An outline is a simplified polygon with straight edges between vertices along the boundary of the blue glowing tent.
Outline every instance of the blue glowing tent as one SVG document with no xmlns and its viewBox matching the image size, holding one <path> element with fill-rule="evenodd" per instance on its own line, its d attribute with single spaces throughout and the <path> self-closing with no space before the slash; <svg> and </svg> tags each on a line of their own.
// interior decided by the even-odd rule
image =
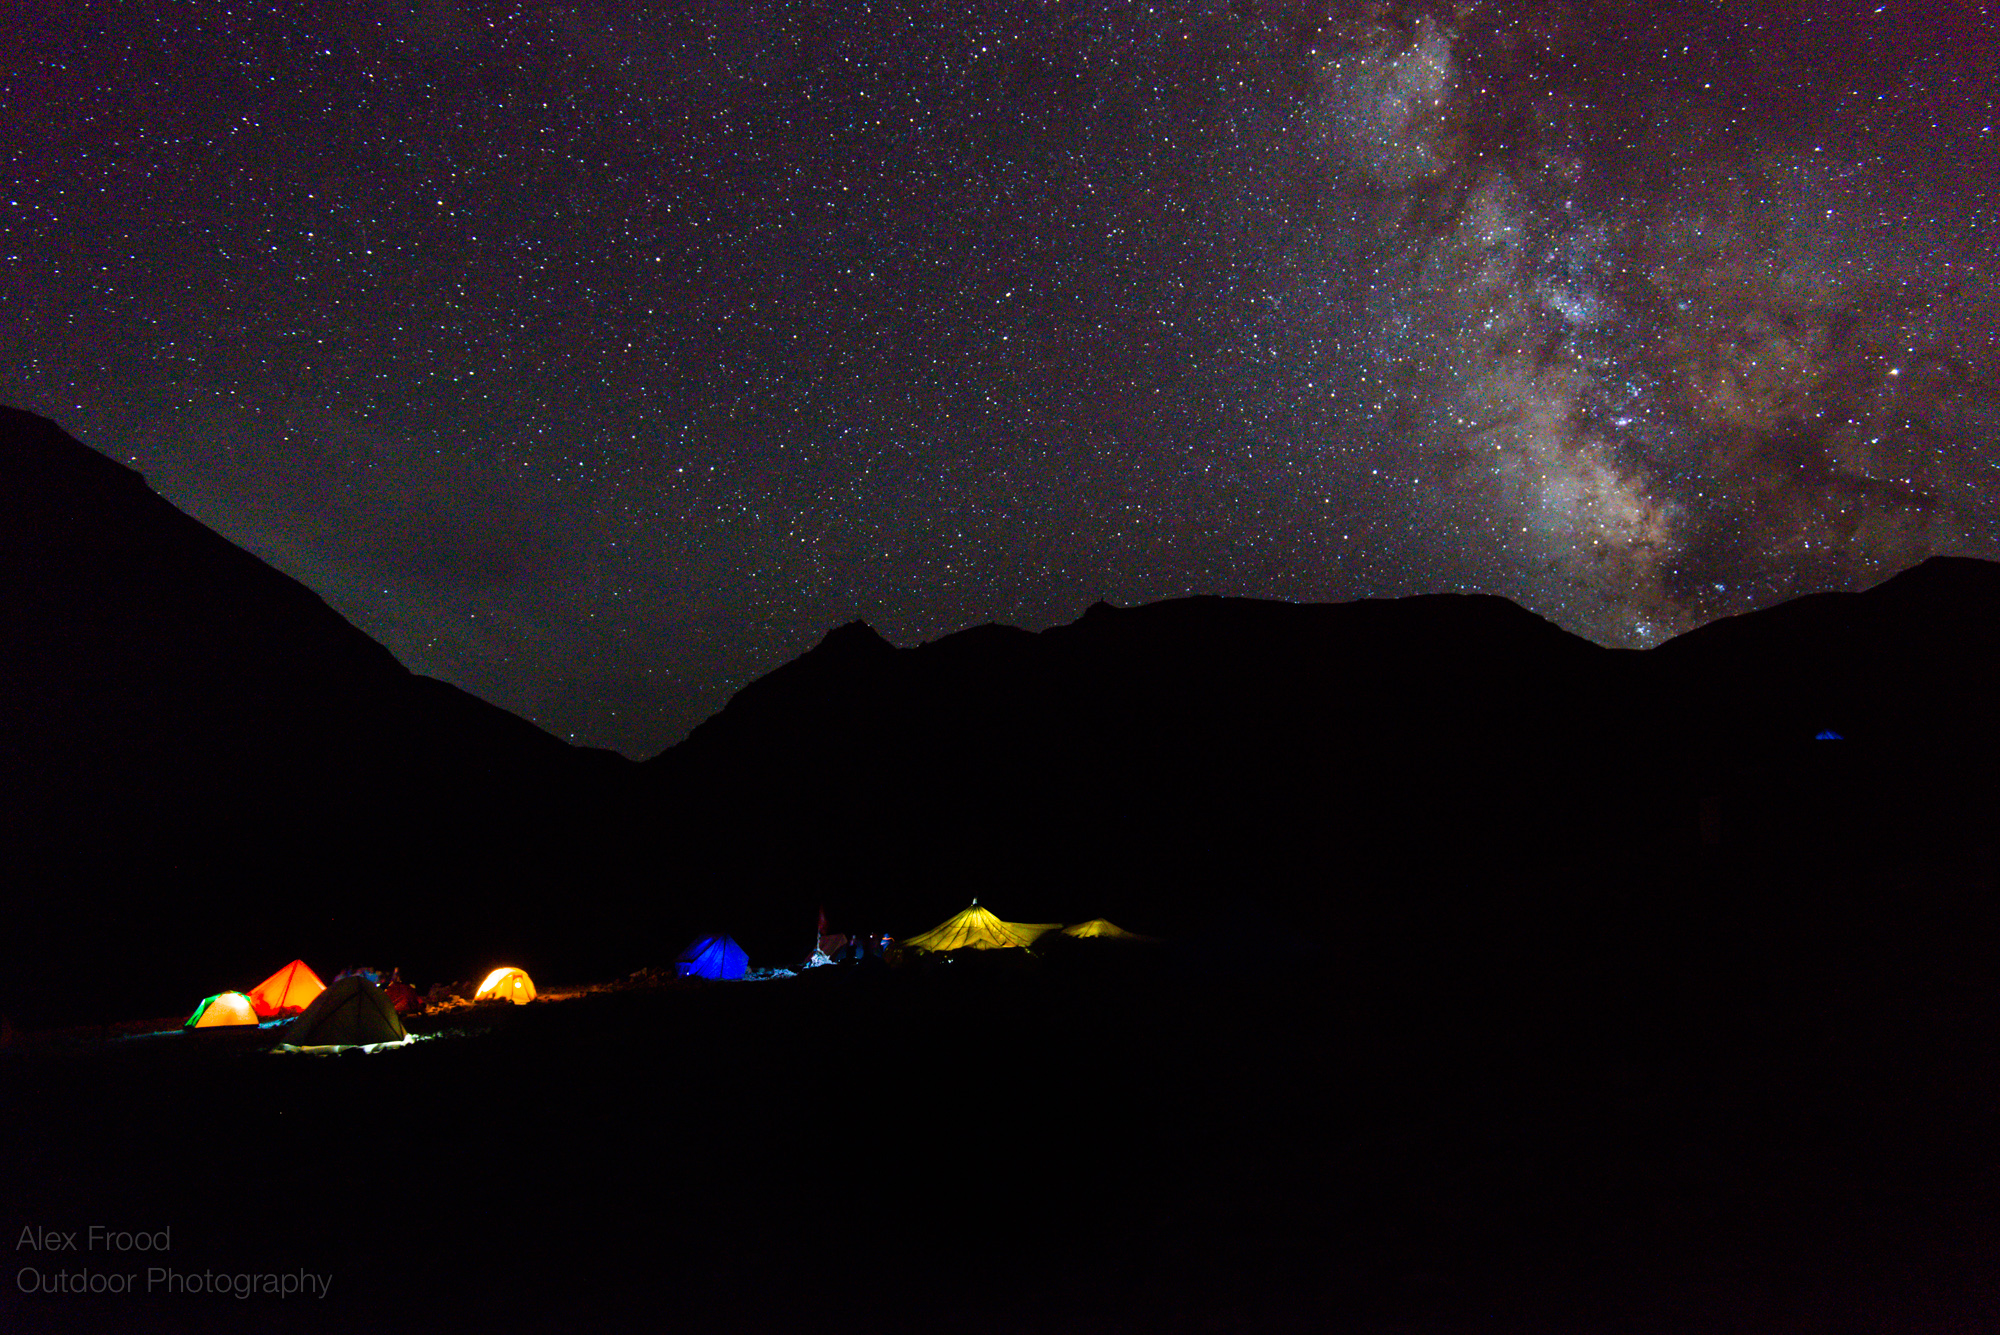
<svg viewBox="0 0 2000 1335">
<path fill-rule="evenodd" d="M 729 936 L 709 936 L 695 941 L 677 958 L 676 969 L 679 976 L 729 980 L 743 978 L 747 970 L 747 953 Z"/>
</svg>

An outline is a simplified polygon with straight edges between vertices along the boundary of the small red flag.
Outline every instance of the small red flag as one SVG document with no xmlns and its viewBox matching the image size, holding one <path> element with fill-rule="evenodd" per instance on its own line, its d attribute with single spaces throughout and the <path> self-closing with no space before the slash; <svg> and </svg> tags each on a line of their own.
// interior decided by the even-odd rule
<svg viewBox="0 0 2000 1335">
<path fill-rule="evenodd" d="M 819 909 L 818 920 L 818 935 L 825 936 L 827 932 L 827 921 L 825 912 L 823 906 Z"/>
</svg>

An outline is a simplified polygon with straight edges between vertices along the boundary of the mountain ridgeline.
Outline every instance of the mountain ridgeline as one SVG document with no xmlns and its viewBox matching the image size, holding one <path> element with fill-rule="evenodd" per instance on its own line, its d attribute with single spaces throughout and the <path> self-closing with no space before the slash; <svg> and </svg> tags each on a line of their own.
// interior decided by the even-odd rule
<svg viewBox="0 0 2000 1335">
<path fill-rule="evenodd" d="M 1709 968 L 1721 934 L 1732 957 L 1802 939 L 1829 970 L 1899 939 L 1917 956 L 1993 945 L 2000 565 L 1938 558 L 1864 593 L 1825 593 L 1717 623 L 1648 653 L 1601 649 L 1497 597 L 1439 596 L 1318 606 L 1200 597 L 1126 609 L 1097 604 L 1074 623 L 1038 633 L 987 625 L 900 650 L 857 621 L 748 687 L 679 745 L 642 765 L 571 747 L 446 685 L 410 674 L 307 590 L 173 510 L 138 478 L 29 414 L 0 415 L 0 773 L 13 869 L 5 889 L 7 1009 L 26 1016 L 81 970 L 114 980 L 104 1005 L 181 1004 L 304 954 L 335 968 L 362 959 L 428 977 L 458 976 L 494 959 L 576 977 L 664 962 L 697 930 L 729 930 L 766 962 L 803 954 L 821 906 L 838 929 L 912 935 L 976 898 L 1015 921 L 1112 920 L 1175 941 L 1195 968 L 1235 967 L 1291 949 L 1321 952 L 1383 979 L 1556 979 Z"/>
<path fill-rule="evenodd" d="M 590 803 L 631 766 L 610 753 L 580 751 L 450 685 L 412 674 L 306 588 L 174 509 L 131 470 L 86 448 L 42 417 L 0 408 L 0 841 L 8 850 L 0 947 L 0 1009 L 27 1020 L 131 1018 L 189 1006 L 204 992 L 253 983 L 258 969 L 305 953 L 330 970 L 358 961 L 457 971 L 539 934 L 548 899 L 535 882 L 562 879 Z"/>
<path fill-rule="evenodd" d="M 1498 597 L 1440 596 L 1308 606 L 1204 596 L 1122 610 L 1098 604 L 1075 623 L 1036 634 L 989 625 L 900 651 L 857 622 L 741 692 L 725 710 L 645 768 L 659 799 L 724 856 L 690 878 L 741 931 L 762 932 L 805 921 L 820 898 L 857 927 L 903 933 L 973 896 L 1024 922 L 1106 915 L 1144 931 L 1293 941 L 1373 957 L 1387 937 L 1414 931 L 1433 943 L 1511 903 L 1544 918 L 1552 940 L 1608 905 L 1628 903 L 1649 919 L 1694 880 L 1760 866 L 1769 884 L 1884 865 L 1939 865 L 1990 879 L 1999 711 L 1991 677 L 2000 647 L 2000 566 L 1937 558 L 1864 594 L 1826 593 L 1712 625 L 1651 652 L 1611 651 L 1576 638 Z"/>
</svg>

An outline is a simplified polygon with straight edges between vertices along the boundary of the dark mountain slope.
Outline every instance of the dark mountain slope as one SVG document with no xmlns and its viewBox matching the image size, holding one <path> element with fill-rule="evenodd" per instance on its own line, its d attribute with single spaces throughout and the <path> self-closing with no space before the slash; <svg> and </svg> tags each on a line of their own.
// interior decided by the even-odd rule
<svg viewBox="0 0 2000 1335">
<path fill-rule="evenodd" d="M 1267 911 L 1322 916 L 1363 877 L 1396 877 L 1430 859 L 1468 865 L 1558 837 L 1572 854 L 1601 837 L 1602 807 L 1623 803 L 1597 779 L 1622 746 L 1624 656 L 1588 644 L 1499 599 L 1443 596 L 1323 607 L 1201 597 L 1125 610 L 1096 605 L 1078 623 L 1039 634 L 982 626 L 909 651 L 894 650 L 858 622 L 741 693 L 726 710 L 648 766 L 665 802 L 730 849 L 728 866 L 695 867 L 693 878 L 757 884 L 755 931 L 778 927 L 765 910 L 808 922 L 817 896 L 867 920 L 851 925 L 906 934 L 979 894 L 1004 913 L 1030 920 L 1122 913 L 1142 925 L 1225 921 Z"/>
<path fill-rule="evenodd" d="M 93 957 L 136 993 L 196 976 L 220 986 L 296 953 L 402 955 L 435 973 L 472 968 L 493 953 L 580 970 L 653 961 L 698 928 L 732 930 L 764 958 L 801 951 L 822 903 L 838 927 L 909 935 L 978 896 L 1005 916 L 1035 922 L 1105 915 L 1143 932 L 1313 942 L 1377 973 L 1471 961 L 1517 974 L 1560 957 L 1625 968 L 1662 941 L 1692 941 L 1703 906 L 1755 882 L 1765 931 L 1810 907 L 1831 879 L 1885 885 L 1937 864 L 1980 885 L 1991 879 L 1997 724 L 1992 690 L 2000 567 L 1935 561 L 1864 594 L 1818 596 L 1712 626 L 1646 655 L 1602 650 L 1496 598 L 1447 596 L 1315 606 L 1201 597 L 1124 610 L 1103 605 L 1042 634 L 986 625 L 900 651 L 857 622 L 747 688 L 684 743 L 642 767 L 574 749 L 449 687 L 411 675 L 306 590 L 171 509 L 136 476 L 27 414 L 8 413 L 0 440 L 0 778 L 15 872 L 6 895 L 15 1008 Z M 1812 742 L 1829 725 L 1849 741 Z"/>
<path fill-rule="evenodd" d="M 1999 732 L 1990 675 L 2000 617 L 2000 566 L 1936 560 L 1864 594 L 1823 594 L 1715 625 L 1644 655 L 1596 648 L 1499 599 L 1446 596 L 1318 607 L 1200 597 L 1120 611 L 1100 604 L 1076 623 L 1037 634 L 990 625 L 899 651 L 858 622 L 746 689 L 680 746 L 648 763 L 652 812 L 668 812 L 685 905 L 771 949 L 799 949 L 821 901 L 841 926 L 907 935 L 974 897 L 1021 921 L 1105 915 L 1151 930 L 1272 932 L 1342 942 L 1431 923 L 1474 941 L 1501 911 L 1543 951 L 1580 951 L 1577 903 L 1637 951 L 1693 878 L 1741 874 L 1782 850 L 1803 877 L 1838 864 L 1843 875 L 1916 858 L 1988 875 Z M 1810 908 L 1773 889 L 1774 916 Z M 1606 904 L 1627 905 L 1625 920 L 1602 919 Z M 1830 726 L 1850 740 L 1814 742 Z"/>
<path fill-rule="evenodd" d="M 1863 593 L 1822 593 L 1717 622 L 1680 637 L 1655 651 L 1663 676 L 1692 716 L 1712 737 L 1774 739 L 1831 728 L 1847 738 L 1901 748 L 1961 752 L 2000 733 L 2000 699 L 1989 667 L 2000 660 L 2000 568 L 1992 563 L 1960 558 L 1934 558 Z"/>
<path fill-rule="evenodd" d="M 546 865 L 583 795 L 619 783 L 626 764 L 607 753 L 584 753 L 450 686 L 413 675 L 305 588 L 173 509 L 130 470 L 84 447 L 42 417 L 0 409 L 0 792 L 0 830 L 13 864 L 6 893 L 8 1005 L 14 1014 L 126 1003 L 198 977 L 221 987 L 303 952 L 334 968 L 342 951 L 472 954 L 504 947 L 534 914 L 495 870 L 510 858 Z M 476 887 L 498 910 L 456 926 Z M 93 982 L 79 999 L 75 968 L 87 959 Z"/>
<path fill-rule="evenodd" d="M 1698 629 L 1645 655 L 1643 681 L 1673 739 L 1666 759 L 1709 799 L 1712 817 L 1726 815 L 1732 840 L 1796 844 L 1796 856 L 1812 857 L 1830 849 L 1840 856 L 1861 841 L 1959 858 L 1992 840 L 1992 800 L 2000 765 L 2000 564 L 1960 558 L 1934 558 L 1865 592 L 1816 594 Z"/>
<path fill-rule="evenodd" d="M 2000 748 L 1990 694 L 2000 566 L 1932 562 L 1865 594 L 1811 598 L 1725 623 L 1648 654 L 1599 650 L 1497 599 L 1436 598 L 1314 607 L 1204 598 L 1088 615 L 1038 635 L 989 626 L 902 651 L 855 624 L 749 689 L 681 746 L 648 764 L 653 809 L 685 897 L 762 952 L 804 951 L 821 902 L 837 929 L 921 931 L 974 896 L 1004 916 L 1036 922 L 1102 915 L 1170 940 L 1111 995 L 1160 1035 L 1159 1091 L 1207 1090 L 1208 1111 L 1140 1161 L 1175 1165 L 1158 1203 L 1234 1236 L 1326 1206 L 1315 1247 L 1355 1256 L 1390 1236 L 1430 1236 L 1492 1261 L 1521 1239 L 1524 1258 L 1629 1247 L 1631 1257 L 1727 1236 L 1717 1256 L 1890 1257 L 1920 1219 L 1964 1257 L 1990 1254 L 1993 1191 L 1976 1177 L 1991 1139 L 1991 1022 L 2000 988 Z M 1027 1050 L 1004 1068 L 1023 1108 L 1076 1109 L 1037 1079 L 1071 1039 L 1070 1013 L 1029 1025 L 993 1006 L 966 1029 Z M 834 1029 L 796 1069 L 903 1067 L 922 1049 L 869 1028 Z M 1352 1223 L 1404 1173 L 1428 1179 L 1380 1236 Z M 1082 953 L 1049 950 L 1027 976 L 1060 987 Z M 952 965 L 917 981 L 966 987 L 989 971 Z M 967 1064 L 953 1055 L 915 1066 L 928 1088 Z M 1631 1210 L 1622 1233 L 1582 1222 Z M 1283 1143 L 1260 1169 L 1244 1147 Z"/>
<path fill-rule="evenodd" d="M 1992 1165 L 2000 930 L 1992 683 L 2000 567 L 1936 561 L 1862 594 L 1805 598 L 1636 655 L 1595 648 L 1498 599 L 1447 597 L 1312 607 L 1205 597 L 1086 616 L 1040 635 L 990 625 L 900 651 L 857 622 L 740 693 L 725 712 L 636 774 L 399 669 L 303 591 L 172 514 L 125 473 L 43 434 L 0 462 L 7 819 L 4 967 L 10 994 L 61 1020 L 256 977 L 292 953 L 418 965 L 522 946 L 583 968 L 664 960 L 697 924 L 735 931 L 762 958 L 803 947 L 822 901 L 839 928 L 922 929 L 975 895 L 1015 919 L 1111 918 L 1171 938 L 1107 966 L 1080 941 L 1020 968 L 827 969 L 775 986 L 667 985 L 481 1017 L 471 1033 L 378 1061 L 240 1061 L 195 1041 L 10 1049 L 0 1092 L 25 1220 L 173 1221 L 177 1267 L 333 1272 L 357 1311 L 467 1304 L 435 1274 L 481 1274 L 469 1298 L 500 1314 L 658 1301 L 662 1273 L 683 1305 L 744 1329 L 828 1316 L 821 1274 L 885 1299 L 840 1304 L 835 1324 L 1242 1324 L 1250 1300 L 1260 1328 L 1561 1329 L 1771 1327 L 1989 1329 L 1999 1216 Z M 496 1241 L 487 1222 L 528 1190 L 558 1196 L 608 1181 L 628 1196 L 706 1205 Z M 497 1080 L 522 1096 L 508 1117 L 406 1116 L 396 1154 L 353 1132 L 353 1108 L 445 1109 Z M 429 1266 L 382 1267 L 375 1240 L 384 1200 L 428 1202 Z M 972 1303 L 955 1280 L 972 1253 L 1012 1273 L 1064 1277 Z M 997 1212 L 972 1145 L 1036 1166 Z M 280 1237 L 260 1223 L 332 1180 L 332 1208 Z M 36 1316 L 103 1325 L 79 1297 L 41 1299 Z M 216 1107 L 261 1108 L 247 1135 L 210 1135 Z M 829 1207 L 791 1208 L 803 1172 L 837 1184 Z M 194 1306 L 134 1303 L 133 1320 L 180 1328 Z"/>
</svg>

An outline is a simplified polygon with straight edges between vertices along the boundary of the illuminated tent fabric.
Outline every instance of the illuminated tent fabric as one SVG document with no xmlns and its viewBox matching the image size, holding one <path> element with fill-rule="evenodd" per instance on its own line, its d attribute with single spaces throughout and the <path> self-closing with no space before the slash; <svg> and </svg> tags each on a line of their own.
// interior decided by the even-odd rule
<svg viewBox="0 0 2000 1335">
<path fill-rule="evenodd" d="M 940 952 L 967 949 L 994 949 L 1026 947 L 1042 935 L 1059 928 L 1061 924 L 1023 924 L 1003 922 L 990 912 L 980 907 L 975 899 L 970 906 L 930 931 L 904 940 L 903 947 L 924 951 Z"/>
<path fill-rule="evenodd" d="M 1104 919 L 1100 918 L 1062 928 L 1063 935 L 1081 938 L 1105 938 L 1144 942 L 1152 942 L 1158 939 L 1129 932 Z"/>
<path fill-rule="evenodd" d="M 240 992 L 229 991 L 206 998 L 195 1008 L 183 1027 L 189 1029 L 258 1024 L 259 1017 L 249 996 Z"/>
<path fill-rule="evenodd" d="M 283 1031 L 284 1043 L 298 1046 L 353 1045 L 398 1041 L 407 1037 L 407 1032 L 386 995 L 366 978 L 352 976 L 338 980 L 319 994 Z"/>
<path fill-rule="evenodd" d="M 301 1012 L 325 990 L 325 983 L 301 960 L 294 960 L 250 991 L 249 997 L 259 1017 L 267 1019 Z"/>
<path fill-rule="evenodd" d="M 413 987 L 398 976 L 393 978 L 383 986 L 384 993 L 398 1014 L 404 1014 L 419 1006 L 419 996 Z"/>
<path fill-rule="evenodd" d="M 474 1001 L 503 1000 L 525 1005 L 536 997 L 536 990 L 528 975 L 518 967 L 504 966 L 493 970 L 479 986 L 474 995 Z"/>
<path fill-rule="evenodd" d="M 676 970 L 679 976 L 729 980 L 743 978 L 747 971 L 747 953 L 727 935 L 705 937 L 693 943 L 676 958 Z"/>
</svg>

